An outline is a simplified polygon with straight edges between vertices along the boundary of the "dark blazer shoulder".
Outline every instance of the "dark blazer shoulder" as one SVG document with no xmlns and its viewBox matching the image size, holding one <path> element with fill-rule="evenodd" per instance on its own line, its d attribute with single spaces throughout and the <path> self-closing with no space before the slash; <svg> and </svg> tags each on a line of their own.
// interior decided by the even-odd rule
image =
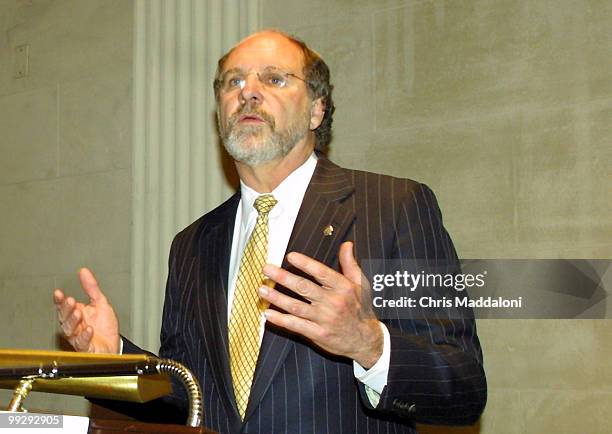
<svg viewBox="0 0 612 434">
<path fill-rule="evenodd" d="M 366 207 L 365 212 L 373 213 L 375 208 L 381 217 L 390 213 L 405 212 L 409 214 L 425 211 L 432 214 L 441 222 L 442 217 L 437 199 L 431 188 L 426 184 L 410 178 L 404 178 L 378 173 L 342 167 L 324 157 L 320 157 L 320 164 L 315 183 L 333 179 L 339 184 L 345 184 L 352 194 L 346 196 L 346 200 L 352 200 Z"/>
<path fill-rule="evenodd" d="M 356 194 L 365 193 L 374 193 L 383 197 L 395 194 L 433 194 L 431 189 L 425 184 L 413 179 L 393 176 L 381 173 L 367 171 L 343 167 L 336 164 L 325 157 L 319 156 L 318 181 L 334 179 L 345 182 L 352 186 Z"/>
<path fill-rule="evenodd" d="M 220 205 L 202 216 L 176 234 L 173 240 L 171 250 L 171 256 L 178 251 L 188 251 L 187 247 L 193 244 L 209 231 L 218 226 L 233 226 L 237 207 L 240 200 L 240 194 L 238 191 Z"/>
<path fill-rule="evenodd" d="M 408 178 L 403 178 L 385 174 L 360 170 L 354 169 L 343 169 L 351 180 L 356 189 L 356 191 L 375 192 L 383 197 L 395 194 L 407 195 L 412 194 L 422 194 L 425 192 L 429 193 L 432 190 L 425 184 L 416 180 Z"/>
<path fill-rule="evenodd" d="M 362 258 L 369 257 L 374 254 L 397 258 L 426 258 L 447 259 L 454 262 L 457 256 L 452 240 L 444 226 L 442 214 L 436 196 L 426 184 L 412 179 L 341 167 L 325 159 L 321 159 L 322 171 L 328 177 L 343 178 L 345 183 L 352 192 L 343 199 L 345 205 L 354 210 L 356 217 L 356 237 L 358 252 Z"/>
</svg>

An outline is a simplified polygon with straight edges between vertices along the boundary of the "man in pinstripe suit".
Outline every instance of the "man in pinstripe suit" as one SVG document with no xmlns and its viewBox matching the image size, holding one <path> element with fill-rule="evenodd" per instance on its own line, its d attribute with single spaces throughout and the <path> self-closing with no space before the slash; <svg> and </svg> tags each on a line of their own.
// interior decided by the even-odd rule
<svg viewBox="0 0 612 434">
<path fill-rule="evenodd" d="M 226 433 L 299 433 L 415 432 L 414 422 L 441 424 L 471 424 L 481 415 L 486 399 L 486 387 L 480 347 L 470 312 L 442 307 L 420 319 L 394 314 L 379 318 L 372 312 L 359 260 L 420 260 L 445 262 L 447 269 L 458 270 L 455 250 L 444 228 L 435 197 L 426 186 L 413 181 L 339 168 L 321 154 L 329 142 L 333 109 L 329 71 L 322 59 L 301 42 L 277 31 L 259 32 L 242 41 L 220 60 L 215 85 L 220 135 L 234 161 L 241 180 L 241 191 L 178 234 L 173 242 L 163 318 L 161 356 L 173 358 L 189 367 L 200 380 L 205 396 L 205 425 Z M 270 211 L 268 263 L 262 271 L 277 287 L 261 286 L 258 294 L 272 306 L 263 313 L 259 356 L 244 417 L 238 412 L 229 365 L 228 326 L 240 258 L 257 216 L 252 207 L 256 197 L 271 192 L 279 203 Z M 81 271 L 81 283 L 92 302 L 84 307 L 57 289 L 55 299 L 64 332 L 76 350 L 101 352 L 140 351 L 137 347 L 120 337 L 115 315 L 88 269 Z M 185 401 L 184 392 L 176 390 L 174 402 Z"/>
</svg>

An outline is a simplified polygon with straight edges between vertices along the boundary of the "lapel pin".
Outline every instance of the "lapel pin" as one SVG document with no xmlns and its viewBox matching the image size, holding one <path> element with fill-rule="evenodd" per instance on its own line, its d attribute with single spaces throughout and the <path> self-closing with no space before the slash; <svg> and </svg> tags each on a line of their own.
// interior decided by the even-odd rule
<svg viewBox="0 0 612 434">
<path fill-rule="evenodd" d="M 331 224 L 323 228 L 323 232 L 324 236 L 330 236 L 333 234 L 334 228 Z"/>
</svg>

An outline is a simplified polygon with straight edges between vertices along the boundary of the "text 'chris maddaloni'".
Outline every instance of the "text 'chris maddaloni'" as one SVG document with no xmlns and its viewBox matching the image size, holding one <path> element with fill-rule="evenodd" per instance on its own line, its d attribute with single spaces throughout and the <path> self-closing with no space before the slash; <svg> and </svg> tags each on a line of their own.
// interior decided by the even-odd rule
<svg viewBox="0 0 612 434">
<path fill-rule="evenodd" d="M 462 291 L 472 288 L 481 288 L 485 285 L 486 271 L 477 274 L 467 273 L 448 274 L 436 273 L 427 273 L 423 271 L 416 273 L 411 273 L 407 271 L 397 271 L 391 274 L 375 274 L 372 278 L 372 288 L 375 293 L 379 293 L 384 290 L 392 290 L 379 295 L 374 295 L 372 301 L 374 308 L 462 308 L 522 308 L 522 297 L 511 298 L 484 296 L 471 298 Z M 452 294 L 442 295 L 440 291 L 453 289 Z"/>
</svg>

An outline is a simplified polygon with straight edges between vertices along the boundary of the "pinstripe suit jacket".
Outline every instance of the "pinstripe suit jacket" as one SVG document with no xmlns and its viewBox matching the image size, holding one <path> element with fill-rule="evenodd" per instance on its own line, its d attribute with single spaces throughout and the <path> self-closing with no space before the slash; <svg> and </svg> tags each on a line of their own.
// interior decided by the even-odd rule
<svg viewBox="0 0 612 434">
<path fill-rule="evenodd" d="M 228 268 L 235 216 L 240 198 L 237 194 L 178 234 L 172 244 L 162 329 L 160 356 L 175 359 L 189 367 L 202 383 L 205 408 L 205 425 L 222 433 L 415 433 L 414 422 L 450 424 L 472 423 L 480 416 L 486 400 L 486 385 L 481 360 L 481 352 L 473 320 L 469 317 L 453 319 L 442 309 L 438 316 L 441 320 L 384 320 L 391 334 L 391 356 L 388 381 L 377 408 L 372 408 L 361 384 L 354 379 L 352 361 L 324 353 L 301 338 L 267 324 L 244 423 L 240 419 L 234 399 L 229 364 L 227 318 Z M 337 252 L 341 241 L 353 240 L 358 259 L 433 258 L 456 262 L 456 253 L 442 222 L 434 194 L 426 186 L 413 181 L 340 168 L 321 156 L 306 193 L 286 251 L 299 251 L 338 270 Z M 323 236 L 322 228 L 330 224 L 334 227 L 333 236 Z M 177 398 L 184 399 L 183 391 L 176 389 Z"/>
</svg>

